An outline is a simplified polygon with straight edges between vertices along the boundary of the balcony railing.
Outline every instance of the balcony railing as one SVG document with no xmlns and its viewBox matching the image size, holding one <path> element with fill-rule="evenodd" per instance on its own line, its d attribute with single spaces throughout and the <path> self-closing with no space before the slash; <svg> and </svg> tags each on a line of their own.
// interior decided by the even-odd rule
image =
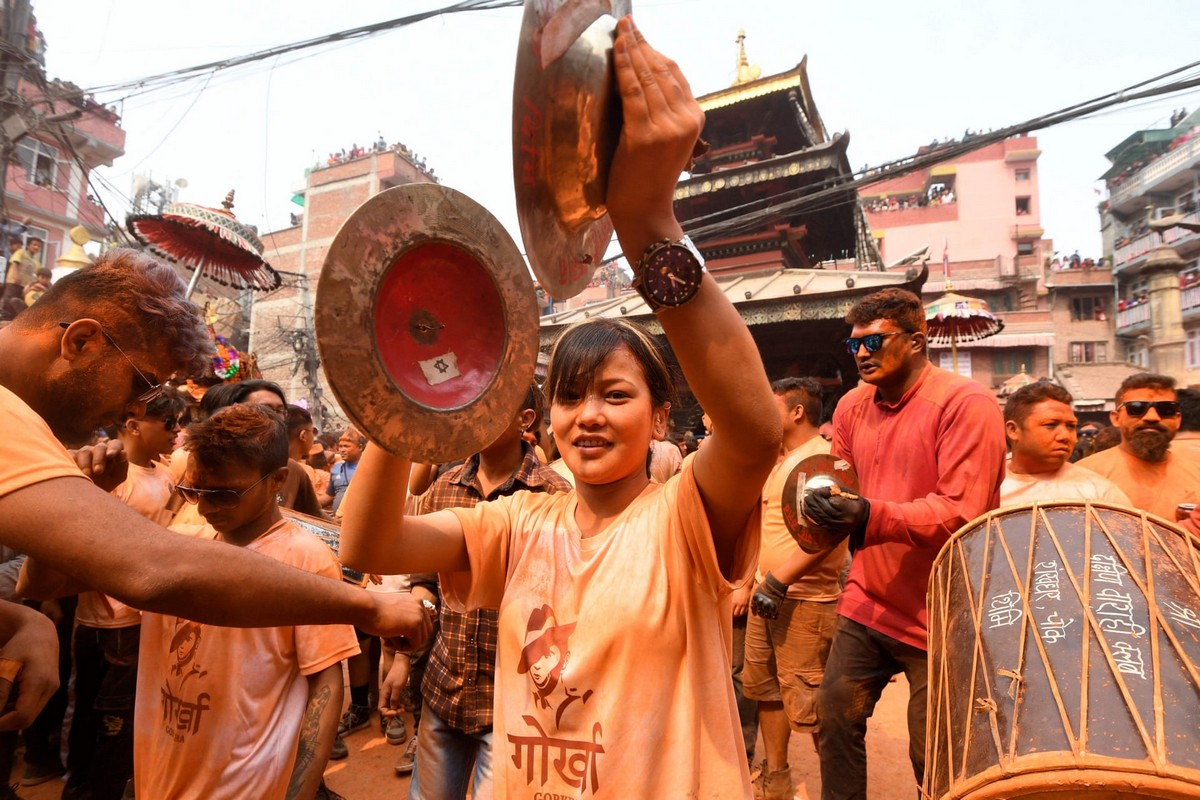
<svg viewBox="0 0 1200 800">
<path fill-rule="evenodd" d="M 1111 205 L 1119 206 L 1153 188 L 1157 182 L 1175 172 L 1184 169 L 1194 161 L 1200 158 L 1200 137 L 1196 137 L 1150 163 L 1136 174 L 1131 176 L 1111 193 Z"/>
<path fill-rule="evenodd" d="M 1150 322 L 1150 303 L 1144 303 L 1134 307 L 1119 311 L 1117 315 L 1117 320 L 1116 327 L 1119 329 L 1131 327 L 1140 324 Z"/>
<path fill-rule="evenodd" d="M 1193 232 L 1176 227 L 1161 234 L 1156 232 L 1148 232 L 1129 243 L 1116 249 L 1114 253 L 1114 266 L 1118 269 L 1124 265 L 1148 253 L 1154 249 L 1164 244 L 1171 245 L 1185 237 L 1194 236 Z M 1183 218 L 1184 222 L 1200 223 L 1200 212 L 1192 212 Z"/>
<path fill-rule="evenodd" d="M 1182 290 L 1181 296 L 1181 309 L 1186 310 L 1200 308 L 1200 286 L 1193 286 Z"/>
</svg>

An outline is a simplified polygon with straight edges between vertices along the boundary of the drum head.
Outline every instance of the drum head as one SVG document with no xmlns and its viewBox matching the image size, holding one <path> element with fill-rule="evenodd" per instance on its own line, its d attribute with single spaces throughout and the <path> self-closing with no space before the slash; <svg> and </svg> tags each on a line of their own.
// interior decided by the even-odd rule
<svg viewBox="0 0 1200 800">
<path fill-rule="evenodd" d="M 529 262 L 543 289 L 560 301 L 578 294 L 590 281 L 611 240 L 614 231 L 605 206 L 608 172 L 621 129 L 620 102 L 612 64 L 612 50 L 617 19 L 631 12 L 629 0 L 526 0 L 517 58 L 513 108 L 514 183 L 520 227 Z"/>
<path fill-rule="evenodd" d="M 837 485 L 855 494 L 859 491 L 857 475 L 847 461 L 828 454 L 817 454 L 804 459 L 795 465 L 785 480 L 781 502 L 782 514 L 786 527 L 801 549 L 808 553 L 820 553 L 838 544 L 845 536 L 829 532 L 813 524 L 803 513 L 803 499 L 813 490 L 821 487 Z"/>
<path fill-rule="evenodd" d="M 329 249 L 319 281 L 314 322 L 322 361 L 332 391 L 350 420 L 373 441 L 390 452 L 422 463 L 442 463 L 468 457 L 494 441 L 512 421 L 533 379 L 538 339 L 536 300 L 531 280 L 516 245 L 494 217 L 465 195 L 437 184 L 414 184 L 388 189 L 361 205 L 342 226 Z"/>
</svg>

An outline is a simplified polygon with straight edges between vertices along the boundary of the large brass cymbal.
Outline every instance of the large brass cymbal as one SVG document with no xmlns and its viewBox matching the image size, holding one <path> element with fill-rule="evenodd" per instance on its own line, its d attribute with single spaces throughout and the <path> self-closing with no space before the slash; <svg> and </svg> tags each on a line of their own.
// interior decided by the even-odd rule
<svg viewBox="0 0 1200 800">
<path fill-rule="evenodd" d="M 575 295 L 588 285 L 611 240 L 613 229 L 605 204 L 609 168 L 621 131 L 621 108 L 612 63 L 612 51 L 617 19 L 631 12 L 630 0 L 526 0 L 517 58 L 513 108 L 514 180 L 519 221 L 528 260 L 543 289 L 559 301 Z"/>
<path fill-rule="evenodd" d="M 491 443 L 510 425 L 533 379 L 538 341 L 536 296 L 520 252 L 500 223 L 488 211 L 465 195 L 447 187 L 423 183 L 391 188 L 369 199 L 345 221 L 330 247 L 319 280 L 314 320 L 322 363 L 332 390 L 346 415 L 365 435 L 391 453 L 429 464 L 466 458 Z"/>
<path fill-rule="evenodd" d="M 820 553 L 838 544 L 846 536 L 832 533 L 819 527 L 803 514 L 803 499 L 816 488 L 838 486 L 856 495 L 859 490 L 859 482 L 855 472 L 848 462 L 829 454 L 816 454 L 803 459 L 794 466 L 785 481 L 781 501 L 781 509 L 785 525 L 801 549 L 808 553 Z"/>
</svg>

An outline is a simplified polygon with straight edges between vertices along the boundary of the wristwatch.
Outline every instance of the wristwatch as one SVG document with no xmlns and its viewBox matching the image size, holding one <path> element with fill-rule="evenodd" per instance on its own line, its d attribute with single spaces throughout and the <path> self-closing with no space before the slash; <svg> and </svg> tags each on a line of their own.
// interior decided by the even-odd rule
<svg viewBox="0 0 1200 800">
<path fill-rule="evenodd" d="M 664 239 L 649 246 L 635 267 L 635 276 L 632 284 L 653 312 L 666 307 L 679 307 L 691 300 L 698 291 L 704 271 L 704 259 L 689 237 L 685 235 L 679 240 Z"/>
</svg>

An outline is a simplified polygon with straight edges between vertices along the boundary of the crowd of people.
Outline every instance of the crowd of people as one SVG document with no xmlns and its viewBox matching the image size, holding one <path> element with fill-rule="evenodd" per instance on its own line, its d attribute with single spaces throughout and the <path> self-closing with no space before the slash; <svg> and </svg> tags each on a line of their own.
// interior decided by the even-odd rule
<svg viewBox="0 0 1200 800">
<path fill-rule="evenodd" d="M 930 188 L 926 192 L 901 196 L 893 195 L 877 198 L 864 203 L 864 210 L 875 213 L 905 210 L 912 208 L 921 208 L 956 203 L 956 196 L 952 188 L 939 184 Z"/>
<path fill-rule="evenodd" d="M 428 167 L 425 159 L 417 155 L 402 142 L 397 142 L 389 145 L 384 136 L 381 133 L 373 144 L 366 147 L 361 147 L 355 143 L 349 148 L 344 148 L 330 153 L 324 164 L 319 164 L 318 168 L 331 167 L 361 158 L 372 153 L 394 152 L 408 159 L 416 166 L 432 178 L 434 174 L 433 169 Z"/>
<path fill-rule="evenodd" d="M 0 538 L 8 563 L 0 623 L 0 769 L 12 769 L 16 730 L 23 730 L 25 786 L 65 776 L 63 798 L 331 798 L 323 779 L 329 759 L 353 758 L 344 737 L 374 724 L 398 752 L 396 772 L 411 773 L 409 798 L 715 797 L 790 800 L 800 778 L 787 758 L 793 731 L 812 741 L 824 800 L 867 798 L 867 721 L 893 675 L 907 677 L 909 750 L 915 785 L 923 782 L 928 684 L 926 588 L 934 559 L 953 532 L 992 508 L 1033 501 L 1102 500 L 1157 514 L 1199 533 L 1200 436 L 1195 397 L 1164 376 L 1140 373 L 1116 387 L 1111 431 L 1081 434 L 1067 391 L 1047 381 L 1024 386 L 1001 407 L 985 386 L 931 365 L 923 304 L 918 296 L 895 287 L 868 294 L 849 308 L 844 346 L 861 378 L 825 420 L 823 386 L 812 378 L 768 379 L 749 329 L 688 246 L 673 211 L 673 191 L 704 122 L 684 77 L 624 18 L 612 53 L 625 122 L 609 175 L 607 204 L 624 253 L 640 253 L 634 284 L 652 306 L 687 384 L 705 411 L 703 444 L 669 442 L 675 380 L 662 346 L 642 327 L 625 320 L 591 319 L 565 330 L 553 347 L 545 386 L 532 385 L 497 439 L 457 463 L 413 465 L 352 428 L 340 432 L 333 461 L 307 413 L 267 380 L 219 384 L 204 393 L 197 421 L 183 428 L 184 403 L 167 378 L 197 374 L 212 354 L 204 323 L 175 272 L 146 255 L 118 249 L 56 283 L 0 332 Z M 826 486 L 803 497 L 803 516 L 832 543 L 811 553 L 798 547 L 783 509 L 783 484 L 803 458 L 830 453 L 857 471 L 858 491 Z M 662 297 L 640 282 L 650 263 L 691 276 L 690 294 Z M 305 525 L 336 531 L 337 554 Z M 914 794 L 910 781 L 895 775 L 895 795 Z"/>
</svg>

